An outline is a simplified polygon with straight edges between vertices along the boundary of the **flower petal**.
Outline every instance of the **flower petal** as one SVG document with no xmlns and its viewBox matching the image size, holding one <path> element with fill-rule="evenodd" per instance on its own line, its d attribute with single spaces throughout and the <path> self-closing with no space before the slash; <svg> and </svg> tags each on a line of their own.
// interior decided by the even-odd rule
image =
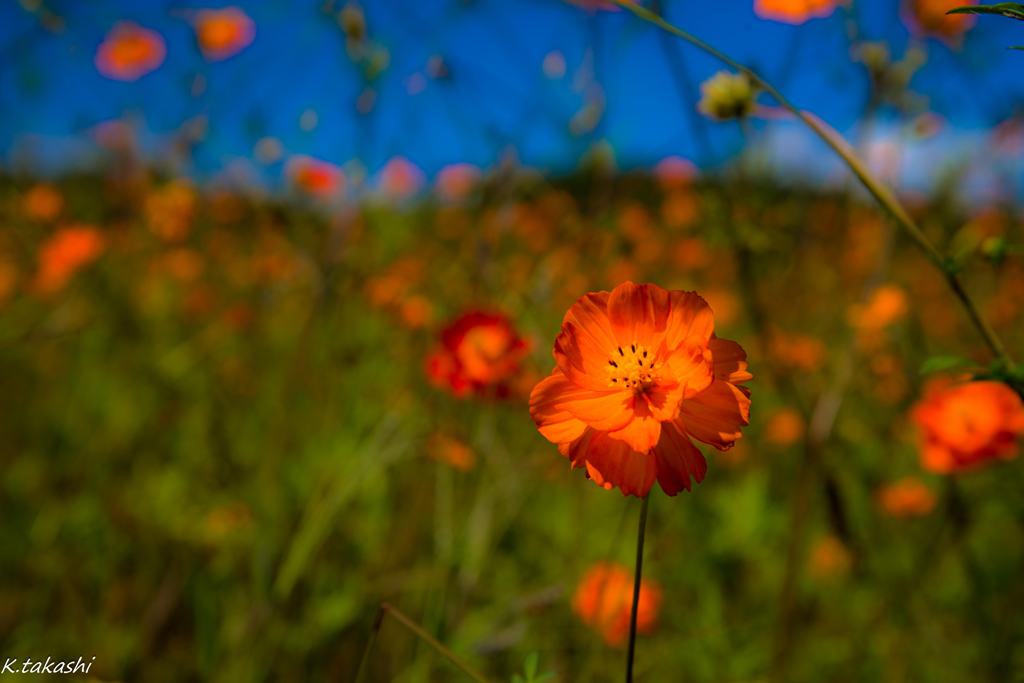
<svg viewBox="0 0 1024 683">
<path fill-rule="evenodd" d="M 705 346 L 713 333 L 714 325 L 714 317 L 711 309 L 703 298 L 693 292 L 673 290 L 669 292 L 671 309 L 664 341 L 667 350 L 672 351 L 691 339 L 696 341 Z"/>
<path fill-rule="evenodd" d="M 558 445 L 559 452 L 564 456 L 569 458 L 571 462 L 571 468 L 575 468 L 584 465 L 586 461 L 586 456 L 591 440 L 598 432 L 591 428 L 587 427 L 581 435 L 571 442 L 563 442 Z"/>
<path fill-rule="evenodd" d="M 749 425 L 749 414 L 750 400 L 743 387 L 738 387 L 721 380 L 716 380 L 705 390 L 693 397 L 682 402 L 680 412 L 680 418 L 687 432 L 699 440 L 712 445 L 721 450 L 726 450 L 741 436 L 740 427 Z"/>
<path fill-rule="evenodd" d="M 709 349 L 696 338 L 684 342 L 667 357 L 665 367 L 676 382 L 683 386 L 683 399 L 690 399 L 710 387 L 714 380 L 713 358 Z"/>
<path fill-rule="evenodd" d="M 655 419 L 662 422 L 673 419 L 678 415 L 680 404 L 687 386 L 678 382 L 672 382 L 667 384 L 659 384 L 646 389 L 642 396 Z"/>
<path fill-rule="evenodd" d="M 621 429 L 631 422 L 634 416 L 634 407 L 637 402 L 634 392 L 627 390 L 618 390 L 607 392 L 599 392 L 584 390 L 579 394 L 570 395 L 563 403 L 559 403 L 556 407 L 567 411 L 593 428 L 603 431 L 612 431 Z"/>
<path fill-rule="evenodd" d="M 536 385 L 530 395 L 530 413 L 542 435 L 553 443 L 565 443 L 575 441 L 584 431 L 587 425 L 567 411 L 557 406 L 573 397 L 589 393 L 566 378 L 557 365 L 551 375 Z"/>
<path fill-rule="evenodd" d="M 691 477 L 698 483 L 702 482 L 707 470 L 707 464 L 703 455 L 692 443 L 686 434 L 682 423 L 678 420 L 663 423 L 661 440 L 654 449 L 657 463 L 657 479 L 664 492 L 670 496 L 674 496 L 684 489 L 688 491 L 691 489 Z"/>
<path fill-rule="evenodd" d="M 670 311 L 669 292 L 653 284 L 636 285 L 628 281 L 616 287 L 610 294 L 608 301 L 608 316 L 618 347 L 626 347 L 633 344 L 655 349 L 660 343 L 667 329 Z"/>
<path fill-rule="evenodd" d="M 641 453 L 634 450 L 625 442 L 611 438 L 606 432 L 596 432 L 591 439 L 587 451 L 587 470 L 591 478 L 600 485 L 609 490 L 614 487 L 620 488 L 624 496 L 631 494 L 642 498 L 647 494 L 656 479 L 657 473 L 656 459 L 653 453 Z"/>
<path fill-rule="evenodd" d="M 609 436 L 629 444 L 631 448 L 641 453 L 646 453 L 659 442 L 661 431 L 661 422 L 652 413 L 646 400 L 635 400 L 633 419 L 626 426 L 621 429 L 609 432 Z"/>
<path fill-rule="evenodd" d="M 708 343 L 708 347 L 711 351 L 713 356 L 715 378 L 735 384 L 739 384 L 748 381 L 754 377 L 747 370 L 746 353 L 737 342 L 718 338 L 713 335 Z"/>
<path fill-rule="evenodd" d="M 568 378 L 579 386 L 595 391 L 607 391 L 615 385 L 610 381 L 608 361 L 612 358 L 591 334 L 571 321 L 562 324 L 562 332 L 556 337 L 553 354 L 558 366 Z"/>
</svg>

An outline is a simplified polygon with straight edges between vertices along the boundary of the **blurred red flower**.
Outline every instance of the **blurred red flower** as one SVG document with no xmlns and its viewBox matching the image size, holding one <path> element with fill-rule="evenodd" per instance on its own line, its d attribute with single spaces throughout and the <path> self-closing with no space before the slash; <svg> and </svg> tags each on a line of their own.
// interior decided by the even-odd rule
<svg viewBox="0 0 1024 683">
<path fill-rule="evenodd" d="M 877 496 L 878 503 L 884 512 L 893 517 L 905 517 L 926 515 L 932 511 L 936 504 L 936 496 L 932 490 L 916 477 L 906 477 L 883 487 L 878 491 Z"/>
<path fill-rule="evenodd" d="M 706 301 L 693 292 L 665 290 L 653 284 L 637 285 L 627 281 L 610 292 L 590 293 L 579 299 L 567 312 L 554 346 L 555 370 L 534 388 L 530 401 L 531 415 L 541 431 L 575 467 L 586 465 L 588 476 L 608 490 L 617 487 L 626 495 L 646 496 L 656 479 L 670 497 L 690 487 L 691 476 L 700 483 L 706 471 L 706 460 L 690 440 L 691 436 L 724 451 L 741 436 L 740 428 L 749 424 L 749 389 L 737 385 L 750 380 L 744 351 L 737 343 L 714 336 L 714 316 Z"/>
<path fill-rule="evenodd" d="M 693 162 L 678 156 L 669 156 L 657 163 L 653 170 L 653 177 L 666 191 L 685 187 L 694 181 L 698 174 L 698 169 Z"/>
<path fill-rule="evenodd" d="M 801 24 L 813 18 L 821 18 L 829 16 L 833 13 L 837 5 L 844 4 L 835 0 L 754 0 L 754 12 L 759 18 L 792 24 Z"/>
<path fill-rule="evenodd" d="M 451 390 L 456 396 L 463 397 L 473 394 L 503 398 L 510 395 L 509 381 L 516 373 L 520 362 L 529 351 L 527 342 L 519 337 L 510 320 L 502 314 L 472 310 L 460 316 L 441 331 L 441 343 L 427 356 L 426 371 L 431 384 Z"/>
<path fill-rule="evenodd" d="M 465 199 L 482 178 L 482 173 L 478 166 L 466 163 L 458 163 L 445 166 L 439 171 L 435 181 L 435 185 L 438 196 L 445 202 L 456 203 Z"/>
<path fill-rule="evenodd" d="M 98 258 L 105 249 L 106 240 L 98 230 L 87 226 L 73 226 L 62 229 L 49 238 L 40 248 L 38 255 L 38 269 L 33 288 L 42 293 L 52 293 L 63 289 L 80 269 Z"/>
<path fill-rule="evenodd" d="M 304 155 L 293 155 L 288 162 L 286 172 L 292 183 L 305 194 L 320 199 L 330 199 L 343 191 L 345 179 L 342 170 L 333 164 Z"/>
<path fill-rule="evenodd" d="M 162 64 L 166 56 L 166 44 L 161 35 L 155 31 L 144 28 L 131 21 L 118 21 L 107 34 L 97 50 L 94 60 L 97 70 L 104 76 L 110 79 L 131 82 L 135 81 L 154 70 Z"/>
<path fill-rule="evenodd" d="M 976 381 L 957 384 L 948 379 L 937 379 L 926 385 L 923 398 L 912 408 L 911 417 L 920 430 L 922 438 L 921 453 L 921 465 L 930 472 L 948 474 L 963 471 L 997 459 L 1011 459 L 1017 456 L 1017 442 L 1024 433 L 1024 404 L 1018 394 L 1004 383 L 993 381 Z"/>
<path fill-rule="evenodd" d="M 224 60 L 237 54 L 252 43 L 255 37 L 256 29 L 255 23 L 240 7 L 232 6 L 220 10 L 204 9 L 197 12 L 193 21 L 197 41 L 205 59 L 211 62 Z"/>
<path fill-rule="evenodd" d="M 614 647 L 619 647 L 625 644 L 629 631 L 634 584 L 633 577 L 627 568 L 616 563 L 598 562 L 590 567 L 580 581 L 572 599 L 572 609 L 581 621 L 601 634 L 607 644 Z M 637 632 L 650 633 L 655 629 L 663 597 L 662 589 L 656 582 L 641 577 L 637 614 Z"/>
</svg>

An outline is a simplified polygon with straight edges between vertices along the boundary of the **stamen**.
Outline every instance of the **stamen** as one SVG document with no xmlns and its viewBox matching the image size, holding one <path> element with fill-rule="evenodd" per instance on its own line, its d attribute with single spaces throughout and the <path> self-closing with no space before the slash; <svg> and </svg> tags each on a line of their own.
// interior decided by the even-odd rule
<svg viewBox="0 0 1024 683">
<path fill-rule="evenodd" d="M 621 354 L 619 355 L 624 357 L 624 354 L 620 346 L 618 349 L 618 352 Z"/>
<path fill-rule="evenodd" d="M 613 382 L 617 382 L 617 379 L 613 378 L 612 380 Z"/>
<path fill-rule="evenodd" d="M 616 363 L 614 361 L 610 360 L 609 359 L 609 364 L 612 366 L 617 368 L 618 367 Z"/>
<path fill-rule="evenodd" d="M 639 367 L 643 367 L 642 361 L 638 359 L 638 364 L 641 366 Z"/>
<path fill-rule="evenodd" d="M 644 358 L 648 357 L 646 356 L 648 355 L 646 350 L 644 350 L 643 355 Z"/>
<path fill-rule="evenodd" d="M 636 352 L 635 345 L 631 345 L 631 349 L 634 354 Z"/>
</svg>

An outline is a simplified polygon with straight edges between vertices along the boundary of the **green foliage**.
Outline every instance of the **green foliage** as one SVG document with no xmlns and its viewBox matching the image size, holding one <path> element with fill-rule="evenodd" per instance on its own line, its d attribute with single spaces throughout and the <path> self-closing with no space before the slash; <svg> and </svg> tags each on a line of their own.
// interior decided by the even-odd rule
<svg viewBox="0 0 1024 683">
<path fill-rule="evenodd" d="M 988 14 L 999 15 L 1024 21 L 1024 4 L 1016 3 L 999 3 L 994 5 L 980 5 L 964 6 L 952 9 L 946 12 L 946 14 Z"/>
<path fill-rule="evenodd" d="M 528 655 L 525 660 L 525 671 L 523 677 L 518 674 L 513 674 L 512 679 L 512 683 L 541 683 L 552 678 L 556 675 L 555 672 L 547 672 L 538 676 L 537 673 L 539 661 L 539 654 L 535 652 Z"/>
</svg>

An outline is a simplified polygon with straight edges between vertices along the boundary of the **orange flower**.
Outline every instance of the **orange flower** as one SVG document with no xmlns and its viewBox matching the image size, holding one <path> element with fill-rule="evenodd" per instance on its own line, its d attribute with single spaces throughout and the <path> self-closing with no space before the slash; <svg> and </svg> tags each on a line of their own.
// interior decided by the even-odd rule
<svg viewBox="0 0 1024 683">
<path fill-rule="evenodd" d="M 880 506 L 886 513 L 894 517 L 924 516 L 932 511 L 936 504 L 936 497 L 929 487 L 915 477 L 906 477 L 884 487 L 877 492 L 877 499 Z"/>
<path fill-rule="evenodd" d="M 627 281 L 610 292 L 590 293 L 579 299 L 567 312 L 554 346 L 555 370 L 534 388 L 530 400 L 531 415 L 543 435 L 558 446 L 574 467 L 586 466 L 588 476 L 608 490 L 616 486 L 626 495 L 646 496 L 656 479 L 670 497 L 689 487 L 691 475 L 699 483 L 706 472 L 706 460 L 690 440 L 690 436 L 725 451 L 741 436 L 740 427 L 749 424 L 749 389 L 737 385 L 751 379 L 741 346 L 713 335 L 714 317 L 706 301 L 693 292 L 667 291 L 653 284 L 637 285 Z"/>
<path fill-rule="evenodd" d="M 852 558 L 848 549 L 836 536 L 828 535 L 819 539 L 813 546 L 809 560 L 809 573 L 815 578 L 822 580 L 836 578 L 846 573 L 852 562 Z"/>
<path fill-rule="evenodd" d="M 573 611 L 583 622 L 600 633 L 608 645 L 618 647 L 624 645 L 629 632 L 634 584 L 633 577 L 627 568 L 616 563 L 597 562 L 588 569 L 577 587 L 572 600 Z M 655 628 L 663 597 L 662 590 L 656 582 L 642 577 L 637 608 L 637 632 L 650 634 Z"/>
<path fill-rule="evenodd" d="M 198 44 L 206 61 L 212 62 L 224 60 L 237 54 L 252 43 L 255 37 L 255 23 L 240 7 L 232 6 L 219 10 L 206 9 L 198 11 L 193 22 Z"/>
<path fill-rule="evenodd" d="M 154 70 L 162 64 L 166 56 L 166 44 L 161 35 L 155 31 L 144 28 L 131 21 L 118 21 L 107 34 L 97 50 L 94 60 L 96 68 L 103 76 L 115 80 L 133 82 Z"/>
<path fill-rule="evenodd" d="M 978 0 L 905 0 L 901 10 L 903 22 L 914 36 L 931 35 L 951 45 L 958 45 L 962 40 L 964 33 L 976 24 L 976 17 L 972 15 L 947 15 L 948 10 L 961 6 L 977 4 Z"/>
<path fill-rule="evenodd" d="M 30 219 L 40 222 L 48 222 L 57 218 L 63 208 L 64 200 L 63 196 L 57 188 L 51 185 L 40 183 L 32 187 L 25 195 L 23 201 L 23 210 Z"/>
<path fill-rule="evenodd" d="M 770 418 L 765 430 L 765 438 L 771 443 L 783 447 L 787 447 L 802 439 L 806 430 L 806 425 L 803 417 L 800 412 L 793 408 L 788 407 L 775 412 Z"/>
<path fill-rule="evenodd" d="M 320 199 L 330 199 L 343 191 L 345 178 L 340 168 L 333 164 L 304 155 L 293 155 L 288 161 L 287 174 L 293 184 L 307 195 Z"/>
<path fill-rule="evenodd" d="M 1017 441 L 1024 433 L 1024 401 L 1010 388 L 1001 382 L 989 381 L 977 381 L 951 385 L 950 379 L 940 379 L 932 382 L 925 389 L 923 398 L 912 408 L 911 417 L 922 433 L 921 460 L 923 467 L 930 472 L 948 474 L 970 469 L 996 459 L 1011 459 L 1017 456 Z"/>
<path fill-rule="evenodd" d="M 802 24 L 812 18 L 823 18 L 831 15 L 839 3 L 835 0 L 754 0 L 754 12 L 759 18 L 797 25 Z"/>
<path fill-rule="evenodd" d="M 906 294 L 902 289 L 894 285 L 882 285 L 875 290 L 866 305 L 856 304 L 850 307 L 847 312 L 848 321 L 852 326 L 865 330 L 879 330 L 891 325 L 904 317 L 908 309 L 908 304 Z"/>
<path fill-rule="evenodd" d="M 519 337 L 510 320 L 501 314 L 473 311 L 462 315 L 441 332 L 441 344 L 428 355 L 426 367 L 428 377 L 435 386 L 448 388 L 457 396 L 464 397 L 473 393 L 504 398 L 510 394 L 508 382 L 518 370 L 519 363 L 528 351 L 527 343 Z"/>
<path fill-rule="evenodd" d="M 475 467 L 476 459 L 475 453 L 470 447 L 455 439 L 438 433 L 432 436 L 427 445 L 427 452 L 433 458 L 463 472 L 471 471 Z"/>
<path fill-rule="evenodd" d="M 381 170 L 380 179 L 380 187 L 384 194 L 391 199 L 404 199 L 417 193 L 425 183 L 425 177 L 422 171 L 414 164 L 403 156 L 397 156 L 390 159 Z"/>
<path fill-rule="evenodd" d="M 36 290 L 42 293 L 52 293 L 63 289 L 78 270 L 98 258 L 105 248 L 105 240 L 101 233 L 94 228 L 83 226 L 75 226 L 62 229 L 49 238 L 40 248 L 38 256 L 39 267 L 34 286 Z"/>
<path fill-rule="evenodd" d="M 443 167 L 438 173 L 435 181 L 435 185 L 438 196 L 445 202 L 456 203 L 463 201 L 482 178 L 482 172 L 478 167 L 467 163 L 458 163 Z"/>
</svg>

